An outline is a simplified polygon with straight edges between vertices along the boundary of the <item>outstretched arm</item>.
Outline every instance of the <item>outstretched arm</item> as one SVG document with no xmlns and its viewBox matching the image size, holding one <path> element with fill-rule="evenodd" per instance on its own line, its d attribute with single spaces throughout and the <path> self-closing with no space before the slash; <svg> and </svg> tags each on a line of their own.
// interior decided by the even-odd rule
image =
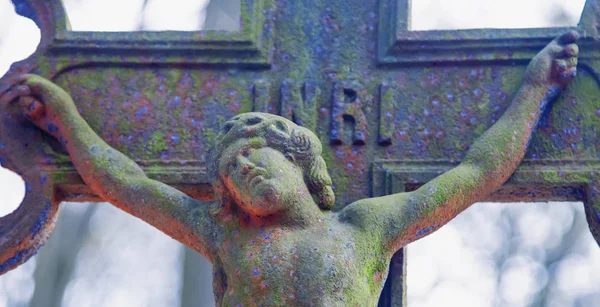
<svg viewBox="0 0 600 307">
<path fill-rule="evenodd" d="M 523 84 L 504 115 L 471 146 L 463 162 L 455 168 L 437 177 L 414 192 L 392 195 L 359 201 L 349 206 L 342 214 L 343 218 L 349 219 L 364 227 L 379 228 L 376 232 L 383 234 L 383 242 L 393 252 L 405 245 L 426 235 L 448 222 L 472 204 L 483 199 L 503 185 L 513 173 L 523 158 L 533 131 L 544 109 L 565 87 L 574 78 L 576 71 L 578 48 L 574 43 L 578 36 L 576 32 L 568 32 L 553 41 L 532 60 L 527 69 Z"/>
<path fill-rule="evenodd" d="M 69 153 L 72 162 L 86 184 L 103 199 L 131 214 L 147 222 L 172 237 L 198 251 L 210 259 L 211 241 L 206 235 L 211 220 L 207 204 L 189 197 L 183 193 L 160 182 L 149 179 L 138 165 L 120 152 L 112 148 L 97 135 L 80 115 L 69 94 L 53 83 L 41 77 L 32 75 L 23 75 L 17 90 L 21 96 L 19 103 L 24 107 L 26 114 L 31 121 L 43 130 L 57 138 Z"/>
</svg>

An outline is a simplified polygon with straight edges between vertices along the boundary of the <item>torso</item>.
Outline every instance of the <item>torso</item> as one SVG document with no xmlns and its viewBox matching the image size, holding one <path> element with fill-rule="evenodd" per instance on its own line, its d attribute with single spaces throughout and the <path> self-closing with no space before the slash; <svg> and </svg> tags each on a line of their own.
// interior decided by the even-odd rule
<svg viewBox="0 0 600 307">
<path fill-rule="evenodd" d="M 352 225 L 340 222 L 332 212 L 329 217 L 325 219 L 317 226 L 306 229 L 289 229 L 278 227 L 269 227 L 261 229 L 241 229 L 227 225 L 223 225 L 215 257 L 213 283 L 216 298 L 218 306 L 375 306 L 385 279 L 390 259 L 382 253 L 376 238 L 369 238 Z"/>
</svg>

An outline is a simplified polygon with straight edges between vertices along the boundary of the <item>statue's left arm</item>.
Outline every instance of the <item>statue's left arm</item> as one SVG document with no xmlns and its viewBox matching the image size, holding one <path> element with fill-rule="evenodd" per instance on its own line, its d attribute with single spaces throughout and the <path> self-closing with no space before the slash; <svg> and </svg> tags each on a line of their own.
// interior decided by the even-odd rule
<svg viewBox="0 0 600 307">
<path fill-rule="evenodd" d="M 342 213 L 342 218 L 358 224 L 370 233 L 375 232 L 382 235 L 382 242 L 393 252 L 405 245 L 430 233 L 448 222 L 475 202 L 480 201 L 503 185 L 513 173 L 523 158 L 533 131 L 537 124 L 544 109 L 565 87 L 574 78 L 576 71 L 578 48 L 574 43 L 578 36 L 576 32 L 569 32 L 554 40 L 537 55 L 528 66 L 523 83 L 506 112 L 499 120 L 476 140 L 459 166 L 437 177 L 415 191 L 376 198 L 362 200 L 348 206 Z"/>
</svg>

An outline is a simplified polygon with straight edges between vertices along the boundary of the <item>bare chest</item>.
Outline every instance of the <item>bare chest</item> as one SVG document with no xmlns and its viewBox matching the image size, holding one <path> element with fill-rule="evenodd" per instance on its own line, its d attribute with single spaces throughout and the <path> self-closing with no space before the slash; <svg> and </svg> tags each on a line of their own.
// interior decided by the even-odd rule
<svg viewBox="0 0 600 307">
<path fill-rule="evenodd" d="M 351 231 L 329 227 L 322 228 L 302 231 L 289 231 L 281 229 L 264 230 L 257 233 L 234 236 L 221 247 L 219 268 L 214 272 L 220 275 L 215 286 L 215 294 L 221 297 L 221 304 L 227 306 L 270 305 L 274 306 L 287 305 L 305 305 L 309 306 L 354 305 L 348 302 L 360 297 L 363 301 L 374 295 L 376 300 L 382 281 L 374 280 L 364 268 L 365 263 L 373 260 L 374 255 L 358 246 Z"/>
</svg>

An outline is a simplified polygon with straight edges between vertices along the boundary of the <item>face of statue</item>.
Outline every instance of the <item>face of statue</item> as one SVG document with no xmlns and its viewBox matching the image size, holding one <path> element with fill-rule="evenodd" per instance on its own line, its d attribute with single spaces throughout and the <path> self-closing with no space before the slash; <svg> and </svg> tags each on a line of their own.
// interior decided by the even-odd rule
<svg viewBox="0 0 600 307">
<path fill-rule="evenodd" d="M 227 189 L 240 207 L 247 212 L 256 215 L 269 215 L 286 208 L 296 199 L 304 199 L 300 196 L 307 196 L 310 200 L 310 195 L 303 179 L 302 169 L 294 163 L 292 156 L 286 156 L 278 150 L 268 147 L 261 147 L 257 148 L 247 139 L 241 139 L 228 147 L 223 153 L 219 162 L 219 174 Z"/>
</svg>

